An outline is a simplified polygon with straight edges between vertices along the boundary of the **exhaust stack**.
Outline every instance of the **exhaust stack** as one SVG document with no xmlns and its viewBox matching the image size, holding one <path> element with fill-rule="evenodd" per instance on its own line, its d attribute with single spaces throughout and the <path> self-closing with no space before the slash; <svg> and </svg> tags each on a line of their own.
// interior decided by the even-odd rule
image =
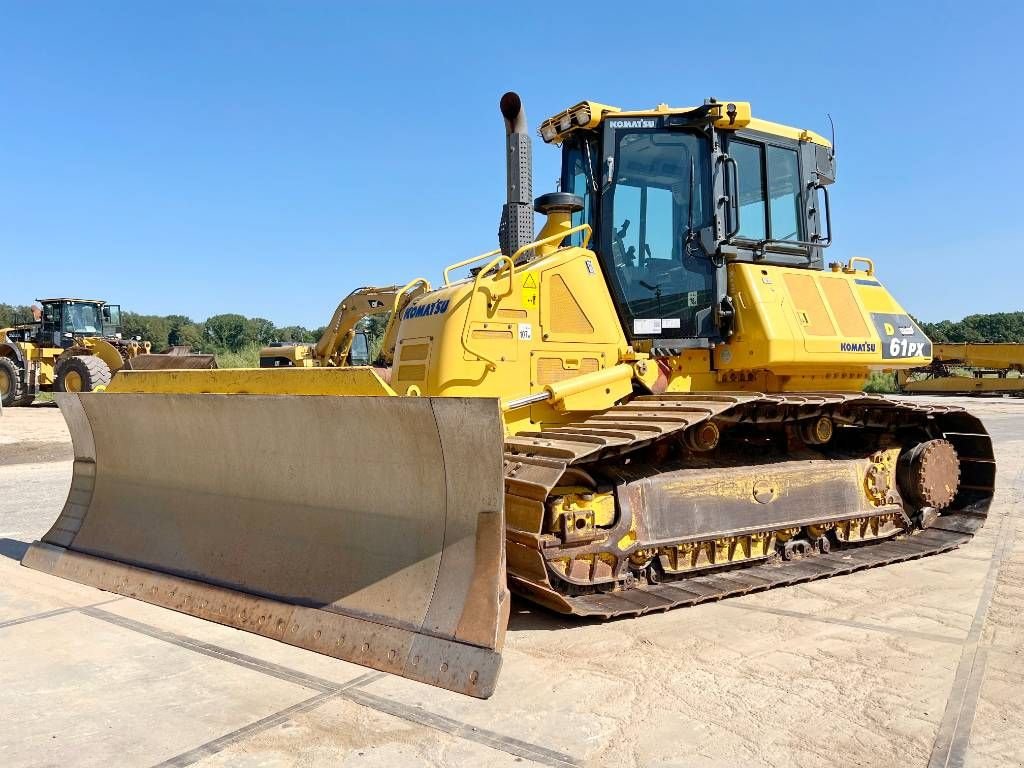
<svg viewBox="0 0 1024 768">
<path fill-rule="evenodd" d="M 532 164 L 531 145 L 525 113 L 520 97 L 517 93 L 510 91 L 501 96 L 500 109 L 505 122 L 506 136 L 506 175 L 507 195 L 499 227 L 499 243 L 502 253 L 510 256 L 523 246 L 534 240 L 532 193 Z"/>
</svg>

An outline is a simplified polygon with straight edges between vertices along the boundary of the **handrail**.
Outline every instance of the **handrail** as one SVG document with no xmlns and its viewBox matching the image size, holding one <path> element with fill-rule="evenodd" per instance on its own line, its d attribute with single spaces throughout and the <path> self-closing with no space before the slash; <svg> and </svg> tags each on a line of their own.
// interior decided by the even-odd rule
<svg viewBox="0 0 1024 768">
<path fill-rule="evenodd" d="M 396 293 L 392 309 L 392 317 L 397 316 L 400 304 L 406 293 L 417 285 L 422 284 L 428 294 L 431 290 L 431 286 L 429 282 L 426 278 L 419 277 L 412 280 L 405 285 L 401 290 Z"/>
<path fill-rule="evenodd" d="M 444 285 L 450 285 L 449 274 L 451 271 L 468 265 L 486 258 L 488 258 L 500 253 L 500 249 L 496 249 L 486 253 L 458 262 L 450 265 L 444 269 L 443 277 Z"/>
<path fill-rule="evenodd" d="M 511 258 L 513 262 L 518 261 L 519 257 L 528 251 L 549 243 L 560 242 L 567 237 L 579 231 L 587 230 L 582 245 L 583 249 L 588 247 L 592 234 L 592 227 L 588 224 L 584 223 L 571 228 L 567 230 L 560 231 L 554 234 L 539 240 L 534 241 L 523 246 L 516 251 Z"/>
<path fill-rule="evenodd" d="M 585 231 L 582 247 L 587 248 L 592 236 L 592 226 L 584 223 L 527 244 L 516 250 L 512 256 L 500 255 L 500 249 L 451 265 L 444 270 L 445 285 L 449 285 L 449 275 L 450 271 L 498 254 L 494 259 L 478 270 L 475 276 L 466 312 L 466 317 L 461 338 L 464 351 L 486 363 L 488 370 L 492 371 L 496 370 L 496 362 L 470 347 L 468 338 L 472 304 L 483 277 L 504 261 L 509 271 L 509 287 L 507 292 L 497 295 L 491 295 L 492 302 L 511 295 L 515 292 L 514 278 L 517 260 L 526 252 L 548 243 L 558 243 L 576 232 Z M 501 267 L 493 278 L 498 279 L 505 267 Z"/>
<path fill-rule="evenodd" d="M 510 257 L 514 262 L 524 253 L 539 246 L 554 242 L 559 242 L 566 237 L 579 231 L 587 230 L 582 247 L 587 248 L 593 233 L 590 225 L 584 223 L 539 240 L 534 241 L 521 247 Z M 444 286 L 451 285 L 449 276 L 451 271 L 499 254 L 501 249 L 497 249 L 457 262 L 446 267 L 443 272 Z M 490 265 L 479 272 L 487 272 L 494 265 Z"/>
<path fill-rule="evenodd" d="M 855 272 L 854 262 L 862 262 L 867 265 L 866 272 L 867 276 L 873 276 L 875 271 L 873 260 L 867 257 L 859 256 L 852 256 L 849 260 L 845 268 L 850 272 Z"/>
<path fill-rule="evenodd" d="M 476 294 L 480 287 L 480 281 L 486 274 L 503 262 L 507 263 L 509 274 L 509 291 L 496 296 L 492 294 L 492 301 L 514 294 L 514 284 L 515 264 L 513 258 L 503 255 L 499 255 L 478 271 L 475 276 L 467 308 L 463 331 L 461 338 L 463 348 L 468 353 L 475 356 L 487 364 L 487 369 L 491 371 L 496 370 L 496 362 L 475 350 L 470 348 L 468 340 L 472 304 Z M 504 268 L 500 268 L 495 275 L 496 280 Z"/>
</svg>

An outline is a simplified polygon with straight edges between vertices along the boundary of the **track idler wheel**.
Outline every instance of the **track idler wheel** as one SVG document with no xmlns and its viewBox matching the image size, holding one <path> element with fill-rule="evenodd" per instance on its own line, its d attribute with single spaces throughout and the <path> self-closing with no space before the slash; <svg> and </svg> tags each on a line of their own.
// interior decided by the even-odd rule
<svg viewBox="0 0 1024 768">
<path fill-rule="evenodd" d="M 807 445 L 824 445 L 830 441 L 834 432 L 834 426 L 832 420 L 826 416 L 820 416 L 812 420 L 802 423 L 800 427 L 800 433 L 801 437 Z"/>
<path fill-rule="evenodd" d="M 915 507 L 942 510 L 949 506 L 955 497 L 959 487 L 960 471 L 959 460 L 955 449 L 949 441 L 942 439 L 935 439 L 918 444 L 901 454 L 897 464 L 897 482 L 903 498 Z"/>
</svg>

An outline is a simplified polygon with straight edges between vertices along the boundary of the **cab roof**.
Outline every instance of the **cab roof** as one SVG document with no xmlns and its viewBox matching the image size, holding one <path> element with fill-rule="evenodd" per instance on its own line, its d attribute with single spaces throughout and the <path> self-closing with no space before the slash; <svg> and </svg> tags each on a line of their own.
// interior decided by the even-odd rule
<svg viewBox="0 0 1024 768">
<path fill-rule="evenodd" d="M 99 304 L 106 304 L 107 302 L 103 300 L 80 298 L 59 297 L 57 298 L 42 298 L 44 299 L 37 298 L 36 301 L 41 303 L 46 302 L 77 302 Z"/>
<path fill-rule="evenodd" d="M 720 130 L 731 130 L 748 129 L 798 141 L 809 142 L 831 148 L 831 143 L 821 135 L 811 131 L 756 118 L 752 116 L 750 103 L 708 99 L 702 107 L 672 107 L 662 103 L 652 109 L 640 110 L 623 110 L 617 107 L 590 101 L 584 101 L 544 121 L 539 128 L 540 137 L 547 143 L 560 143 L 571 133 L 577 130 L 592 130 L 608 118 L 622 119 L 694 114 L 705 110 L 708 119 Z"/>
</svg>

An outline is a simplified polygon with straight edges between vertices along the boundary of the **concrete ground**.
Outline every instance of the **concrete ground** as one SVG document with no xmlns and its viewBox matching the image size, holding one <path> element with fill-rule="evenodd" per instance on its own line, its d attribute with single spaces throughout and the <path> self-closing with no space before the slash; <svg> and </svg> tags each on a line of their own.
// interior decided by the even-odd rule
<svg viewBox="0 0 1024 768">
<path fill-rule="evenodd" d="M 497 693 L 488 701 L 471 699 L 22 568 L 18 562 L 28 543 L 45 532 L 63 505 L 71 475 L 70 446 L 60 413 L 54 406 L 6 410 L 0 421 L 0 752 L 4 766 L 165 766 L 390 765 L 707 766 L 1019 766 L 1024 758 L 1024 400 L 945 400 L 965 404 L 982 416 L 995 441 L 999 468 L 997 496 L 987 524 L 970 544 L 950 554 L 634 620 L 579 624 L 515 603 Z"/>
</svg>

